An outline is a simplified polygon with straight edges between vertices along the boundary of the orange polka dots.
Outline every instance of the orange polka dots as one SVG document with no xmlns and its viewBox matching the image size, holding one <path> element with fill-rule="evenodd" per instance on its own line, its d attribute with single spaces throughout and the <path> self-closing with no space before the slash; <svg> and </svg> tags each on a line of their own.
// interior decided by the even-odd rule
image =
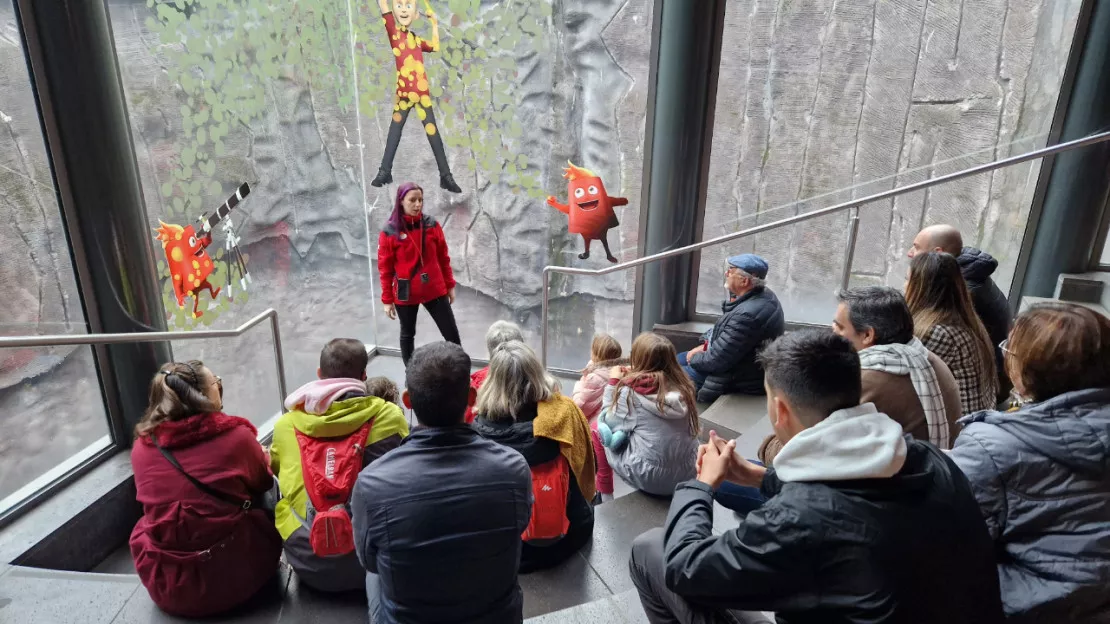
<svg viewBox="0 0 1110 624">
<path fill-rule="evenodd" d="M 399 112 L 395 112 L 392 117 L 392 121 L 399 123 L 402 121 L 402 117 Z"/>
<path fill-rule="evenodd" d="M 428 136 L 435 136 L 437 132 L 436 126 L 432 123 L 425 124 L 425 130 Z"/>
<path fill-rule="evenodd" d="M 396 47 L 392 48 L 392 50 L 395 57 L 400 57 L 401 53 L 401 51 Z"/>
<path fill-rule="evenodd" d="M 431 101 L 429 96 L 425 94 L 420 97 L 420 103 L 423 107 L 427 108 L 431 108 Z"/>
</svg>

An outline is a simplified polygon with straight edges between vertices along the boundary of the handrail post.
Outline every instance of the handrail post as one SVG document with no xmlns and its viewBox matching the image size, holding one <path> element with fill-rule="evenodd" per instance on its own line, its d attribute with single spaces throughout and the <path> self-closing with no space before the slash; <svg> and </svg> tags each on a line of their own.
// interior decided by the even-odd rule
<svg viewBox="0 0 1110 624">
<path fill-rule="evenodd" d="M 284 400 L 288 395 L 286 384 L 284 361 L 278 316 L 276 312 L 271 309 L 270 322 L 278 384 L 278 389 L 280 394 L 279 401 L 279 410 L 284 410 Z"/>
<path fill-rule="evenodd" d="M 549 267 L 545 267 L 542 272 L 542 294 L 541 317 L 541 361 L 545 368 L 548 364 L 548 340 L 549 312 L 549 286 L 550 274 Z"/>
<path fill-rule="evenodd" d="M 853 206 L 849 212 L 849 229 L 844 258 L 844 264 L 841 279 L 841 290 L 848 289 L 850 281 L 860 221 L 858 206 Z"/>
</svg>

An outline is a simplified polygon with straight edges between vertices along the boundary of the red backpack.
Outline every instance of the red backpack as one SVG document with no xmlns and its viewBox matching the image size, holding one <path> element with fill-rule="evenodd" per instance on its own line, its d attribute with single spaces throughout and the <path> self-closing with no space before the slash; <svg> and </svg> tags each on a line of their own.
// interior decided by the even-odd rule
<svg viewBox="0 0 1110 624">
<path fill-rule="evenodd" d="M 531 518 L 528 526 L 522 534 L 522 540 L 536 544 L 555 541 L 566 535 L 569 528 L 569 520 L 566 514 L 566 509 L 570 480 L 570 471 L 568 461 L 560 454 L 556 459 L 531 468 L 532 483 L 534 500 Z"/>
<path fill-rule="evenodd" d="M 373 418 L 348 436 L 331 438 L 313 438 L 297 430 L 296 434 L 300 452 L 303 481 L 308 500 L 306 504 L 306 519 L 298 518 L 307 529 L 314 554 L 321 557 L 338 556 L 353 552 L 355 546 L 349 506 L 349 500 L 358 475 L 363 466 L 363 455 Z"/>
</svg>

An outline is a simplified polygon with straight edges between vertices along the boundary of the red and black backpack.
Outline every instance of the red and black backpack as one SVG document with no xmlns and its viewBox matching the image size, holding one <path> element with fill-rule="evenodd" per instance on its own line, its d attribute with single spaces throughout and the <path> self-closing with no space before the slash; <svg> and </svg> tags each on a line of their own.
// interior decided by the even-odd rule
<svg viewBox="0 0 1110 624">
<path fill-rule="evenodd" d="M 554 542 L 566 535 L 569 528 L 569 520 L 566 514 L 566 509 L 570 480 L 570 471 L 568 461 L 560 454 L 556 459 L 531 468 L 532 483 L 534 500 L 531 518 L 528 526 L 521 536 L 523 541 L 538 545 Z"/>
<path fill-rule="evenodd" d="M 296 431 L 301 460 L 301 466 L 305 490 L 308 498 L 306 502 L 306 518 L 302 518 L 293 512 L 309 532 L 310 543 L 315 554 L 322 557 L 339 556 L 353 552 L 355 547 L 350 509 L 350 498 L 359 473 L 363 466 L 364 452 L 373 418 L 347 436 L 328 438 L 317 438 L 309 436 L 300 431 Z"/>
</svg>

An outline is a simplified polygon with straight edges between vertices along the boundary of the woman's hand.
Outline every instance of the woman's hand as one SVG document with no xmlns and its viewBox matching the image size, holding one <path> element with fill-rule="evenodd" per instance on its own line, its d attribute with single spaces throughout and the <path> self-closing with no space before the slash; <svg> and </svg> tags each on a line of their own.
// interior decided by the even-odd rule
<svg viewBox="0 0 1110 624">
<path fill-rule="evenodd" d="M 396 312 L 395 305 L 391 303 L 383 304 L 383 309 L 385 313 L 390 320 L 395 320 L 397 317 Z"/>
<path fill-rule="evenodd" d="M 455 288 L 452 288 L 448 290 L 447 295 L 449 300 L 449 304 L 453 305 L 456 299 L 456 295 Z"/>
<path fill-rule="evenodd" d="M 619 366 L 612 366 L 609 372 L 610 378 L 615 379 L 622 379 L 627 371 L 626 371 L 625 367 Z"/>
</svg>

